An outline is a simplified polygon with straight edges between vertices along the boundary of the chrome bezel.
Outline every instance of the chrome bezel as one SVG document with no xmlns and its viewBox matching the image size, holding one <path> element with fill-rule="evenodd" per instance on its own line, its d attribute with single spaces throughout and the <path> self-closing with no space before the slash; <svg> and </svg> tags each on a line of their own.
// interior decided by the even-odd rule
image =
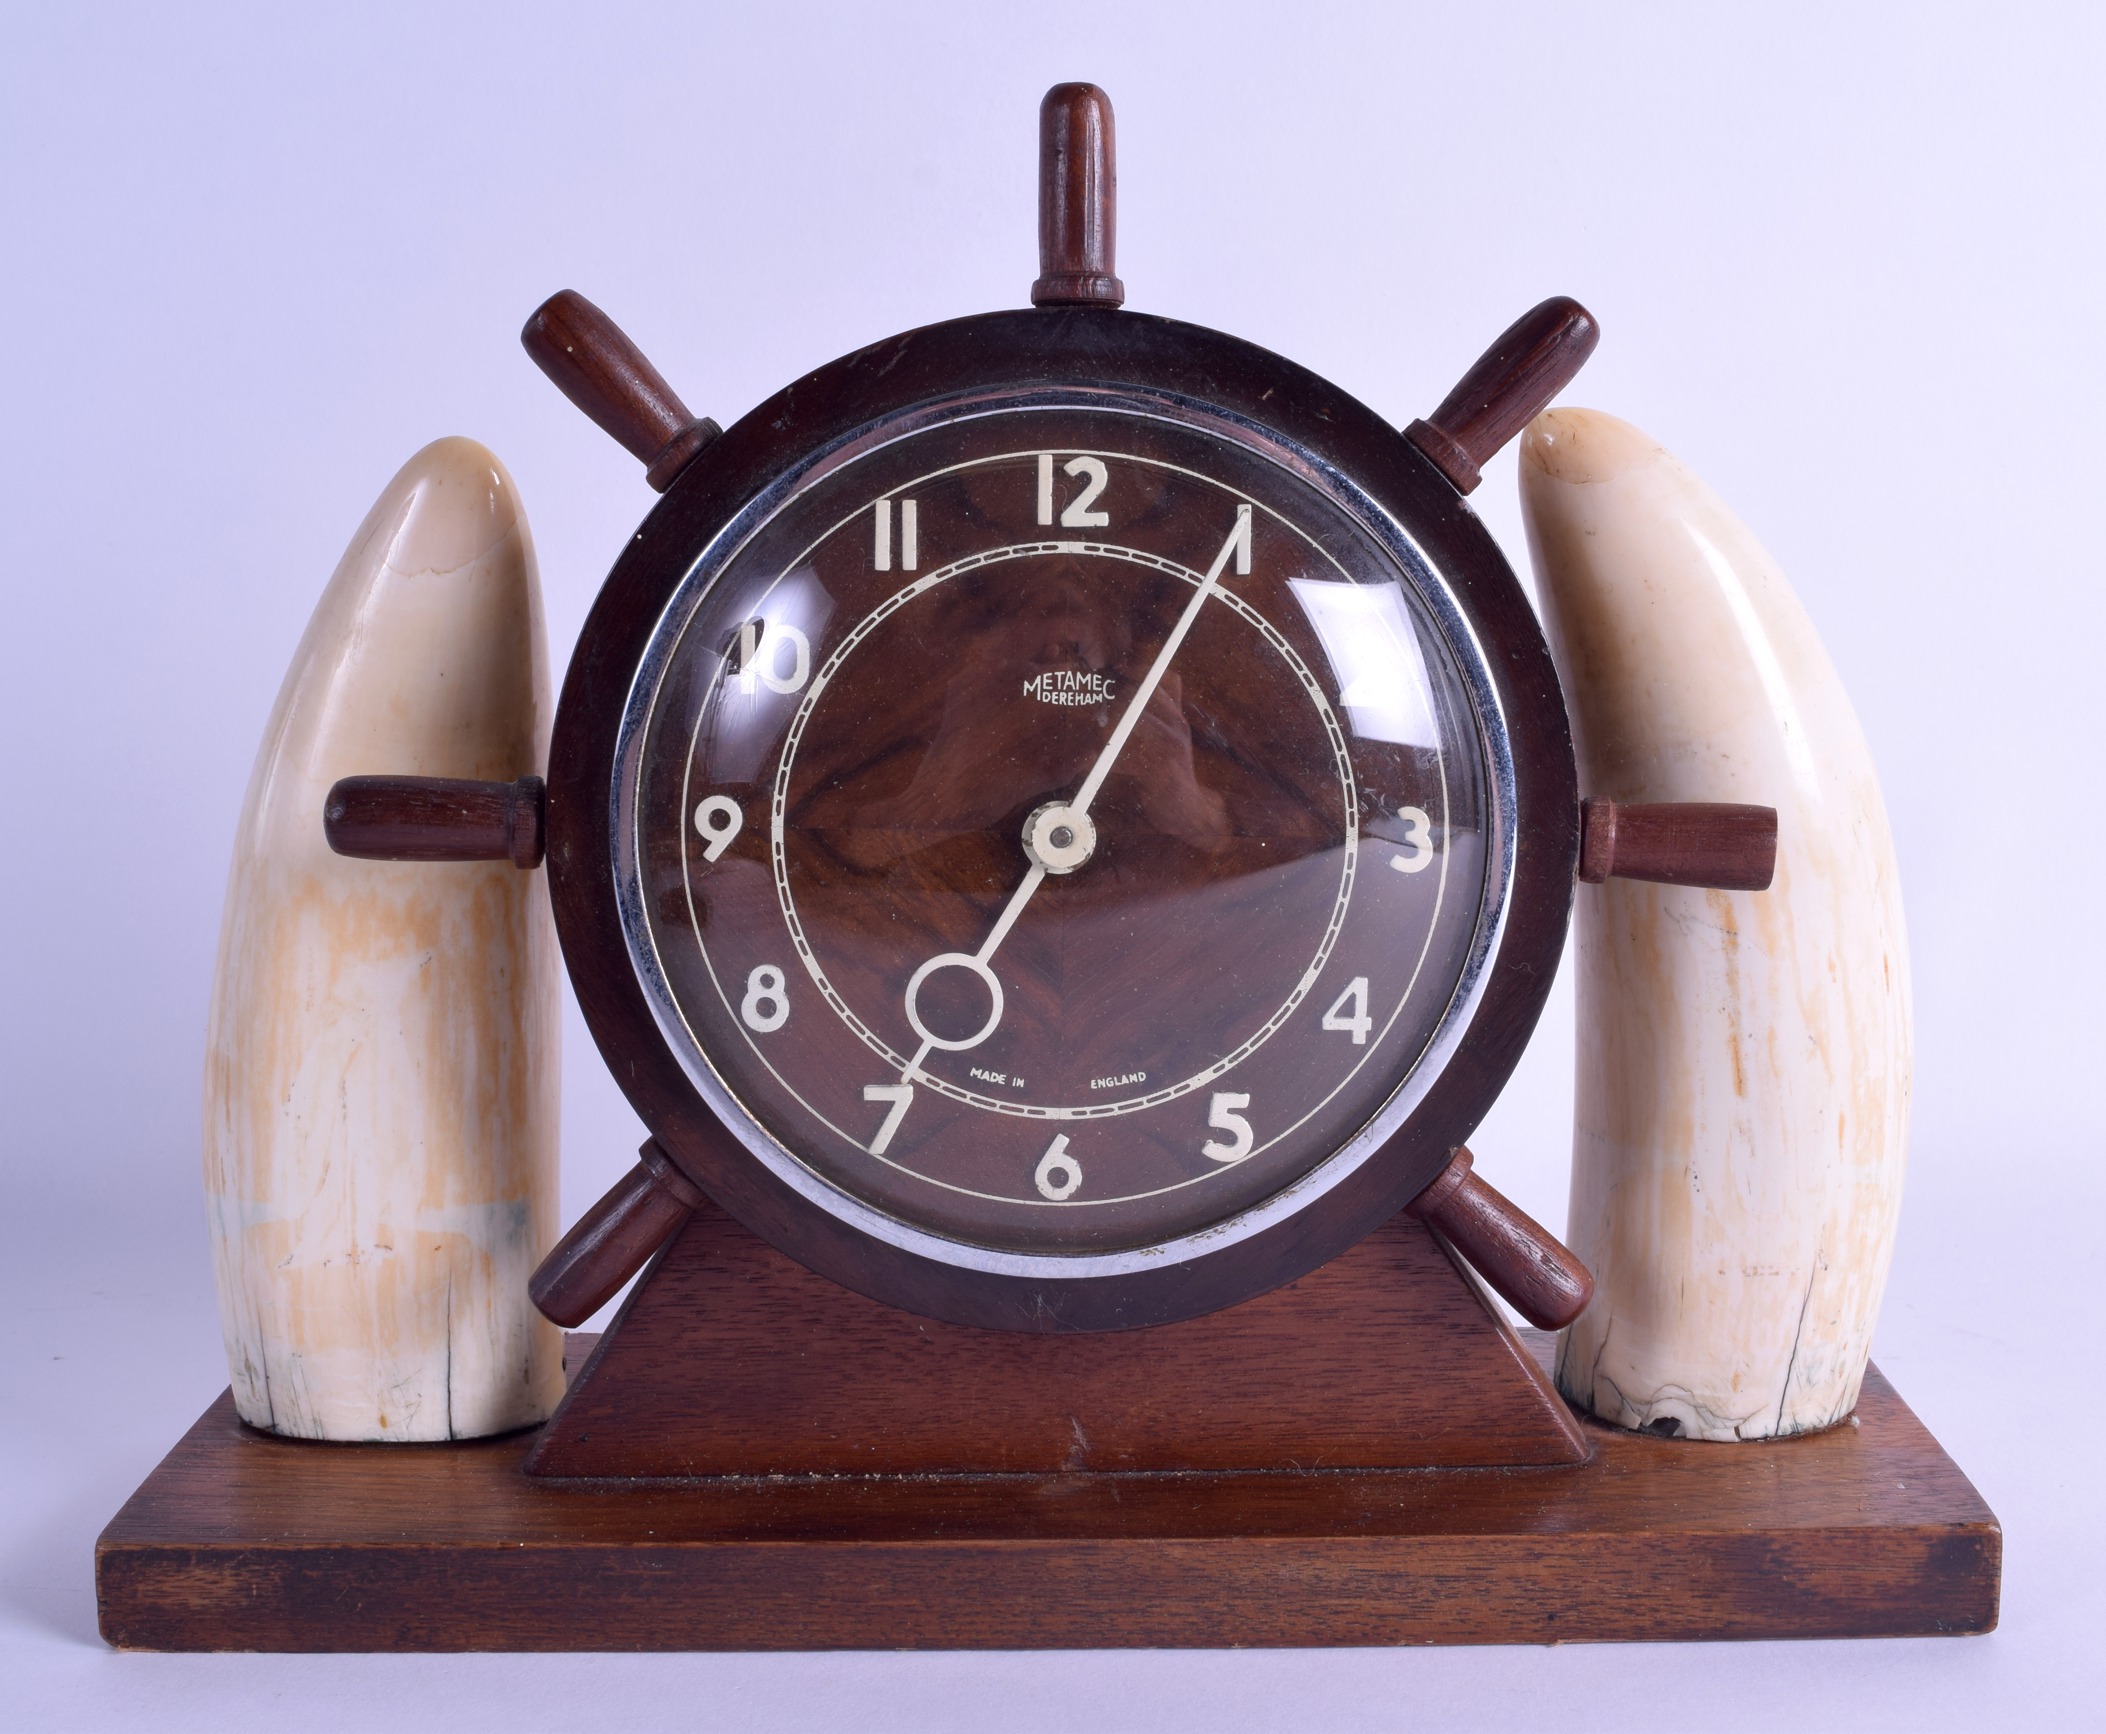
<svg viewBox="0 0 2106 1734">
<path fill-rule="evenodd" d="M 1452 1062 L 1483 996 L 1511 908 L 1517 828 L 1515 770 L 1507 720 L 1491 666 L 1465 609 L 1412 533 L 1342 471 L 1274 429 L 1207 402 L 1135 388 L 1064 387 L 947 396 L 859 428 L 817 452 L 754 497 L 699 550 L 658 616 L 629 684 L 616 737 L 611 790 L 612 867 L 622 938 L 654 1023 L 695 1091 L 752 1156 L 788 1188 L 852 1229 L 921 1259 L 1006 1278 L 1070 1280 L 1117 1276 L 1203 1259 L 1273 1228 L 1352 1176 L 1403 1127 Z M 638 802 L 642 753 L 663 679 L 682 634 L 717 579 L 762 528 L 801 494 L 851 462 L 938 425 L 996 416 L 1063 409 L 1127 415 L 1200 430 L 1239 446 L 1327 493 L 1384 549 L 1413 583 L 1445 643 L 1470 701 L 1486 776 L 1485 879 L 1471 946 L 1442 1018 L 1416 1064 L 1358 1133 L 1329 1157 L 1270 1197 L 1209 1226 L 1165 1240 L 1108 1252 L 1022 1253 L 938 1235 L 875 1207 L 820 1176 L 777 1140 L 726 1084 L 694 1038 L 673 997 L 645 912 Z"/>
</svg>

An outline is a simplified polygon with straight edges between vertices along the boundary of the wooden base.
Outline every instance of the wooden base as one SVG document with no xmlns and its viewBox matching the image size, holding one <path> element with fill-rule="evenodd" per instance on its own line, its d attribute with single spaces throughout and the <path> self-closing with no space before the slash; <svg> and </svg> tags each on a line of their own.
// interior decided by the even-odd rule
<svg viewBox="0 0 2106 1734">
<path fill-rule="evenodd" d="M 1328 1264 L 1270 1293 L 1213 1314 L 1137 1331 L 1037 1334 L 969 1329 L 916 1316 L 848 1291 L 790 1259 L 705 1201 L 658 1256 L 528 1452 L 527 1474 L 568 1479 L 873 1474 L 1514 1467 L 1582 1462 L 1588 1447 L 1561 1398 L 1463 1265 L 1424 1223 L 1401 1213 Z"/>
<path fill-rule="evenodd" d="M 176 1650 L 755 1649 L 1346 1645 L 1919 1635 L 1987 1632 L 1996 1622 L 2002 1541 L 1996 1518 L 1876 1369 L 1852 1423 L 1800 1439 L 1730 1446 L 1636 1436 L 1585 1424 L 1592 1457 L 1569 1466 L 1486 1469 L 738 1477 L 682 1484 L 537 1483 L 520 1472 L 533 1435 L 454 1446 L 334 1446 L 280 1440 L 243 1428 L 224 1394 L 117 1515 L 97 1544 L 102 1634 L 118 1647 Z"/>
</svg>

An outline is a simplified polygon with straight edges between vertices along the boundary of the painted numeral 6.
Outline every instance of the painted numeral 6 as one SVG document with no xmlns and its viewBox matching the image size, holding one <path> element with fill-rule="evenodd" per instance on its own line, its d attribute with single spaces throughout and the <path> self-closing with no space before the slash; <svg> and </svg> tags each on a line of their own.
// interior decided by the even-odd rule
<svg viewBox="0 0 2106 1734">
<path fill-rule="evenodd" d="M 1081 1186 L 1083 1175 L 1079 1164 L 1068 1152 L 1069 1139 L 1064 1133 L 1055 1137 L 1037 1165 L 1034 1176 L 1038 1191 L 1048 1200 L 1057 1202 L 1066 1200 Z"/>
</svg>

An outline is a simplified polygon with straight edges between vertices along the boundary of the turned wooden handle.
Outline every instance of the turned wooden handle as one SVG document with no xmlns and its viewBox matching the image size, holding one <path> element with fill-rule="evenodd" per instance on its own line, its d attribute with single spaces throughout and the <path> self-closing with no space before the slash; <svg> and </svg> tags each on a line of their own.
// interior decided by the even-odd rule
<svg viewBox="0 0 2106 1734">
<path fill-rule="evenodd" d="M 1428 1222 L 1464 1256 L 1483 1279 L 1531 1323 L 1543 1329 L 1561 1329 L 1582 1313 L 1593 1293 L 1593 1277 L 1570 1251 L 1509 1201 L 1474 1175 L 1470 1151 L 1459 1147 L 1449 1165 L 1406 1210 Z"/>
<path fill-rule="evenodd" d="M 545 785 L 540 777 L 528 776 L 511 783 L 459 779 L 377 775 L 345 778 L 333 785 L 325 799 L 323 819 L 326 839 L 335 853 L 356 858 L 390 861 L 471 861 L 508 859 L 523 870 L 540 866 L 545 850 Z"/>
<path fill-rule="evenodd" d="M 1035 306 L 1089 304 L 1118 307 L 1125 297 L 1115 266 L 1116 190 L 1114 120 L 1109 98 L 1101 88 L 1084 82 L 1053 86 L 1041 104 L 1039 206 L 1040 274 L 1030 294 Z"/>
<path fill-rule="evenodd" d="M 527 321 L 520 338 L 529 355 L 570 401 L 647 466 L 647 482 L 663 493 L 683 469 L 721 430 L 713 419 L 694 416 L 640 350 L 600 308 L 572 290 L 563 290 L 546 300 Z"/>
<path fill-rule="evenodd" d="M 588 1210 L 533 1272 L 528 1289 L 533 1304 L 550 1321 L 566 1328 L 580 1325 L 606 1303 L 681 1226 L 702 1198 L 652 1139 L 641 1147 L 639 1164 Z"/>
<path fill-rule="evenodd" d="M 1612 876 L 1678 885 L 1735 890 L 1767 890 L 1774 876 L 1778 825 L 1777 810 L 1764 806 L 1711 803 L 1622 804 L 1592 797 L 1583 802 L 1579 878 L 1585 883 L 1602 883 Z"/>
<path fill-rule="evenodd" d="M 1599 327 L 1587 310 L 1571 298 L 1559 296 L 1540 303 L 1509 327 L 1473 366 L 1430 417 L 1412 422 L 1404 432 L 1464 495 L 1479 486 L 1482 465 L 1534 418 L 1577 373 L 1599 342 Z"/>
</svg>

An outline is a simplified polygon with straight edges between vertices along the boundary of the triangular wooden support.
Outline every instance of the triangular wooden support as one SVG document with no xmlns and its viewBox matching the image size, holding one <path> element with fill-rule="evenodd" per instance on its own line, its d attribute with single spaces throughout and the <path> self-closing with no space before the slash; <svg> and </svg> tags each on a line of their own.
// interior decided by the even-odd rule
<svg viewBox="0 0 2106 1734">
<path fill-rule="evenodd" d="M 1439 1468 L 1574 1464 L 1588 1458 L 1587 1440 L 1545 1377 L 1471 1276 L 1423 1223 L 1402 1214 L 1300 1281 L 1215 1315 L 1139 1331 L 1046 1336 L 970 1329 L 921 1318 L 848 1291 L 794 1262 L 706 1203 L 655 1260 L 528 1454 L 524 1469 L 532 1477 L 645 1479 L 772 1475 Z"/>
</svg>

